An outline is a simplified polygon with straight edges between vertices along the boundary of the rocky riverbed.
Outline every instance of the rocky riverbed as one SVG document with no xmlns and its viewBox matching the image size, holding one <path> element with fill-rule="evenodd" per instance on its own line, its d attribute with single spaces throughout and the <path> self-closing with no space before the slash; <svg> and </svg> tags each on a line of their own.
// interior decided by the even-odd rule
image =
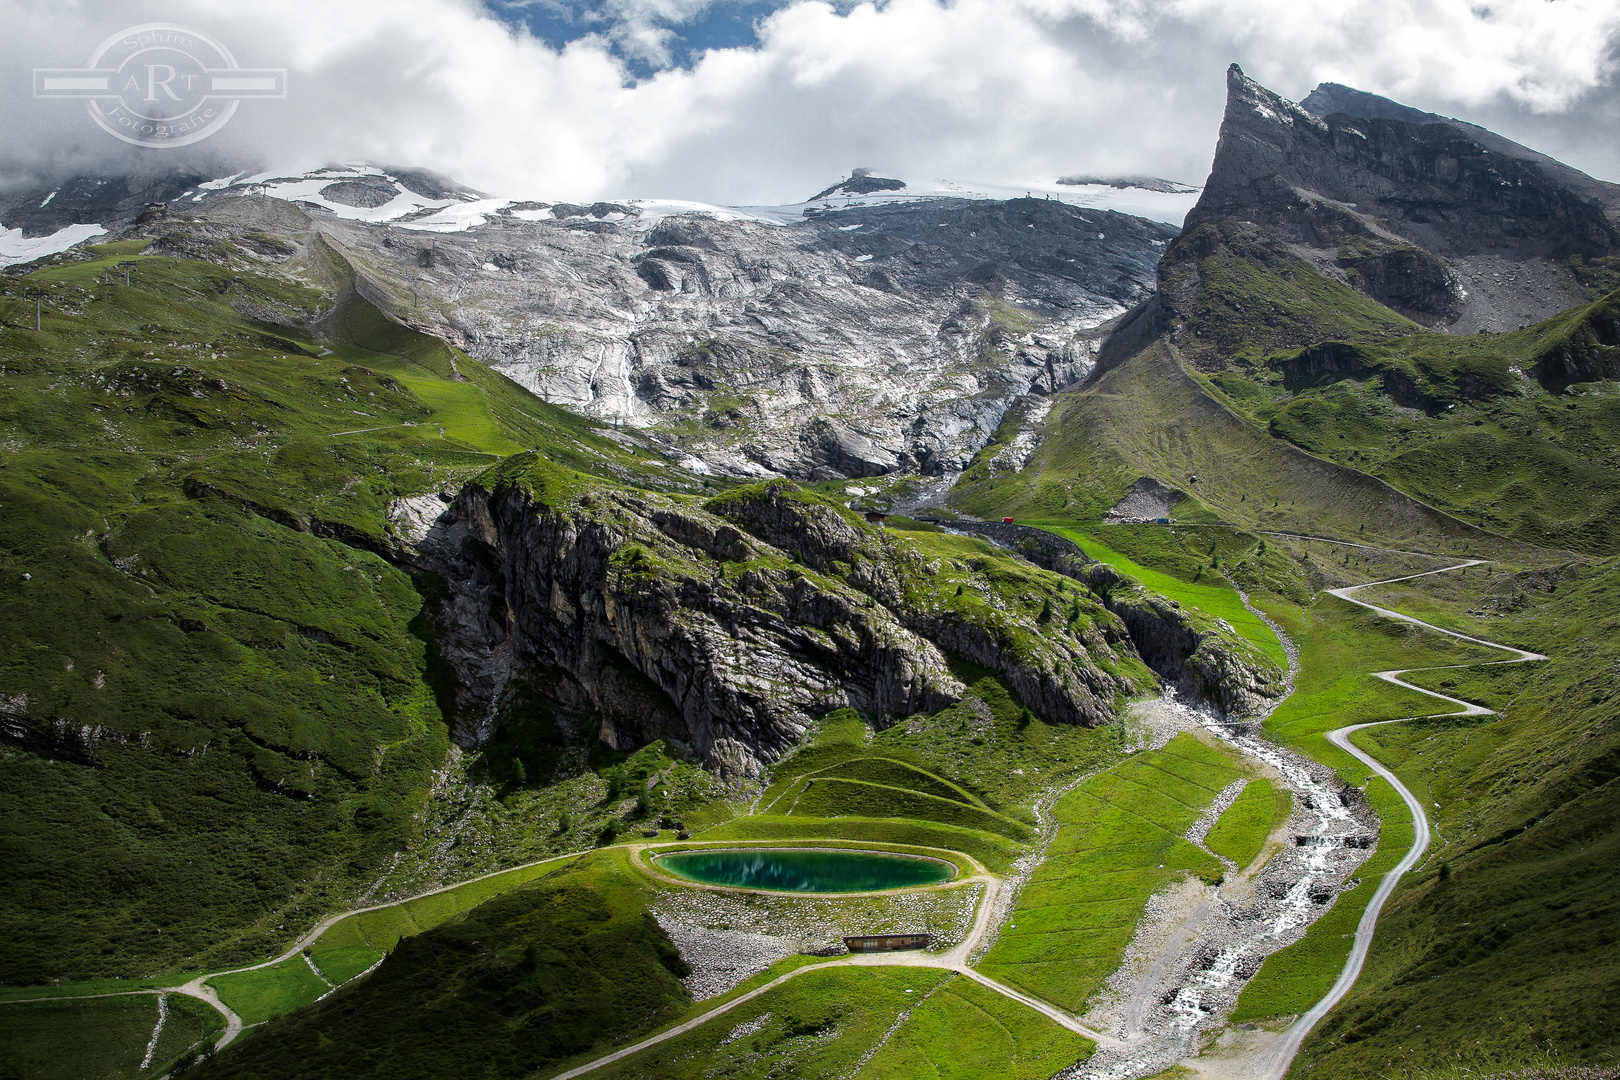
<svg viewBox="0 0 1620 1080">
<path fill-rule="evenodd" d="M 1272 744 L 1258 734 L 1258 725 L 1230 724 L 1168 696 L 1137 711 L 1156 744 L 1183 730 L 1201 731 L 1231 745 L 1293 795 L 1293 810 L 1286 824 L 1272 836 L 1281 846 L 1252 876 L 1234 872 L 1218 887 L 1189 879 L 1157 894 L 1148 903 L 1121 966 L 1083 1020 L 1127 1042 L 1123 1048 L 1105 1049 L 1063 1075 L 1071 1080 L 1123 1080 L 1155 1074 L 1196 1053 L 1205 1039 L 1220 1031 L 1240 992 L 1268 955 L 1299 940 L 1314 921 L 1327 913 L 1342 892 L 1360 883 L 1355 874 L 1377 846 L 1379 822 L 1360 789 L 1348 786 L 1334 771 Z M 1204 821 L 1188 832 L 1191 841 Z"/>
</svg>

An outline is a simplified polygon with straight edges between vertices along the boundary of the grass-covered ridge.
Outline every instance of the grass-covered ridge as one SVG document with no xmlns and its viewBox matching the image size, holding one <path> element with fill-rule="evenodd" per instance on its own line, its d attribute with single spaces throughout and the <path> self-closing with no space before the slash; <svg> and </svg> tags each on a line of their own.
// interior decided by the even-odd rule
<svg viewBox="0 0 1620 1080">
<path fill-rule="evenodd" d="M 103 248 L 8 281 L 0 309 L 0 421 L 8 451 L 0 465 L 0 590 L 6 659 L 0 670 L 7 731 L 0 758 L 7 877 L 3 922 L 10 941 L 0 982 L 218 967 L 267 955 L 319 912 L 355 893 L 383 858 L 416 836 L 431 771 L 442 766 L 449 743 L 430 679 L 416 583 L 375 554 L 396 543 L 386 511 L 393 498 L 454 486 L 516 447 L 533 446 L 573 468 L 665 486 L 671 482 L 613 441 L 437 342 L 390 323 L 358 297 L 334 297 L 288 279 L 197 260 Z M 45 292 L 38 333 L 22 288 Z M 338 311 L 343 331 L 328 337 L 316 324 Z"/>
<path fill-rule="evenodd" d="M 1417 331 L 1419 326 L 1345 284 L 1328 277 L 1257 227 L 1234 220 L 1200 224 L 1179 237 L 1167 252 L 1159 268 L 1160 300 L 1193 355 L 1203 362 L 1218 363 L 1218 357 L 1249 354 L 1341 336 L 1364 340 L 1380 340 Z"/>
<path fill-rule="evenodd" d="M 877 732 L 853 710 L 841 710 L 824 718 L 804 745 L 771 768 L 770 782 L 750 812 L 701 833 L 698 839 L 854 840 L 964 851 L 996 873 L 1003 873 L 1035 832 L 1027 802 L 1041 790 L 1119 753 L 1119 738 L 1113 727 L 1091 729 L 1047 723 L 1032 714 L 992 674 L 963 670 L 971 679 L 968 699 L 935 713 L 917 715 Z"/>
<path fill-rule="evenodd" d="M 1382 478 L 1403 492 L 1488 529 L 1539 546 L 1608 554 L 1620 549 L 1613 521 L 1620 502 L 1620 461 L 1612 452 L 1620 433 L 1620 401 L 1612 382 L 1620 347 L 1614 328 L 1620 295 L 1613 294 L 1530 327 L 1508 333 L 1459 336 L 1425 332 L 1386 340 L 1321 340 L 1301 348 L 1232 352 L 1201 376 L 1206 387 L 1232 408 L 1266 426 L 1270 433 L 1311 453 Z"/>
<path fill-rule="evenodd" d="M 688 969 L 644 905 L 636 876 L 614 853 L 601 853 L 541 877 L 420 935 L 403 940 L 376 973 L 311 1008 L 275 1022 L 198 1070 L 197 1076 L 268 1077 L 335 1075 L 362 1077 L 433 1077 L 451 1075 L 525 1076 L 608 1040 L 621 1038 L 678 1015 L 690 998 L 678 980 Z"/>
</svg>

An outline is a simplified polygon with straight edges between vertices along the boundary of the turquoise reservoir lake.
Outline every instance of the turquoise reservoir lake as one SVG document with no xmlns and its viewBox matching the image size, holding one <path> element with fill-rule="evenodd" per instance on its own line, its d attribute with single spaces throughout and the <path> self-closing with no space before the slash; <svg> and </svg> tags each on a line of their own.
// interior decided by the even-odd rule
<svg viewBox="0 0 1620 1080">
<path fill-rule="evenodd" d="M 655 857 L 656 864 L 674 874 L 704 884 L 780 891 L 831 893 L 866 892 L 935 884 L 954 877 L 954 868 L 942 861 L 894 854 L 843 850 L 758 849 L 679 852 Z"/>
</svg>

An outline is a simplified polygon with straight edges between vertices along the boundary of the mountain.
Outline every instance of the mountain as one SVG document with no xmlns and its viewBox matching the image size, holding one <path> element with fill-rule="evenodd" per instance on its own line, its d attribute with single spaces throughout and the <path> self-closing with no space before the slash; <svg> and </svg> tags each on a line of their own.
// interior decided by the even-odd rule
<svg viewBox="0 0 1620 1080">
<path fill-rule="evenodd" d="M 860 477 L 959 471 L 1017 401 L 1071 385 L 1089 369 L 1099 326 L 1148 294 L 1154 262 L 1171 229 L 1118 214 L 1032 199 L 997 202 L 934 200 L 849 209 L 787 224 L 617 205 L 535 212 L 498 213 L 481 229 L 424 236 L 343 219 L 309 223 L 288 236 L 296 244 L 319 235 L 353 265 L 367 294 L 412 326 L 445 339 L 549 401 L 655 433 L 694 459 L 693 467 L 731 476 Z M 221 236 L 257 228 L 251 200 L 205 205 L 190 228 Z"/>
<path fill-rule="evenodd" d="M 1620 250 L 1620 186 L 1594 180 L 1493 136 L 1482 140 L 1467 126 L 1364 103 L 1370 96 L 1318 90 L 1316 109 L 1348 109 L 1317 115 L 1260 87 L 1234 67 L 1229 73 L 1228 103 L 1210 182 L 1184 226 L 1189 231 L 1209 222 L 1240 221 L 1261 227 L 1330 280 L 1344 283 L 1426 326 L 1445 326 L 1458 333 L 1507 329 L 1542 320 L 1570 306 L 1584 289 L 1569 260 L 1609 260 Z"/>
<path fill-rule="evenodd" d="M 1608 394 L 1590 393 L 1620 372 L 1615 219 L 1596 194 L 1611 199 L 1620 188 L 1547 166 L 1522 147 L 1513 158 L 1453 124 L 1335 113 L 1319 119 L 1231 71 L 1228 105 L 1211 177 L 1180 238 L 1166 251 L 1153 313 L 1191 371 L 1223 404 L 1312 455 L 1372 476 L 1455 518 L 1528 543 L 1606 554 L 1620 550 L 1614 523 L 1620 482 L 1609 447 L 1619 430 Z M 1394 107 L 1366 107 L 1364 94 L 1344 106 L 1384 115 Z"/>
<path fill-rule="evenodd" d="M 848 511 L 842 485 L 738 489 L 707 464 L 721 395 L 740 385 L 759 395 L 727 406 L 791 443 L 782 471 L 837 476 L 900 468 L 854 426 L 866 417 L 970 457 L 1010 400 L 1079 377 L 1090 346 L 1066 337 L 1135 299 L 1165 226 L 1044 200 L 931 202 L 785 226 L 754 221 L 562 207 L 444 234 L 363 220 L 393 203 L 419 223 L 476 207 L 476 194 L 373 169 L 195 187 L 115 228 L 120 239 L 38 260 L 7 279 L 3 327 L 7 645 L 0 743 L 6 805 L 8 983 L 135 974 L 253 956 L 302 912 L 559 850 L 621 825 L 620 807 L 586 798 L 605 768 L 651 743 L 679 801 L 723 777 L 746 779 L 793 747 L 817 716 L 852 705 L 884 724 L 974 698 L 969 683 L 1001 679 L 1046 719 L 1096 726 L 1161 679 L 1240 714 L 1277 693 L 1280 671 L 1221 622 L 1099 578 L 1095 589 L 999 555 L 988 543 L 890 535 Z M 477 359 L 410 322 L 496 353 L 598 334 L 644 363 L 621 405 L 663 409 L 646 427 L 570 413 Z M 567 827 L 437 851 L 448 835 L 496 829 L 502 790 L 553 805 L 580 800 Z M 582 374 L 602 367 L 587 347 L 541 383 L 593 394 Z M 433 793 L 435 769 L 461 778 L 455 814 Z M 917 342 L 918 355 L 873 357 L 855 344 Z M 882 376 L 914 406 L 875 403 Z M 403 290 L 418 277 L 428 311 L 406 306 Z M 892 292 L 847 276 L 891 274 Z M 38 332 L 26 289 L 44 293 Z M 1118 253 L 1089 229 L 1116 229 Z M 661 272 L 694 284 L 655 289 Z"/>
<path fill-rule="evenodd" d="M 1413 833 L 1405 802 L 1328 734 L 1345 726 L 1414 793 L 1435 838 L 1384 907 L 1361 980 L 1306 1039 L 1293 1074 L 1347 1078 L 1456 1063 L 1477 1073 L 1607 1060 L 1614 967 L 1620 456 L 1617 189 L 1476 127 L 1328 83 L 1295 106 L 1233 70 L 1213 171 L 1202 189 L 1142 177 L 983 185 L 889 181 L 863 172 L 794 207 L 720 207 L 656 200 L 550 204 L 492 196 L 417 170 L 365 165 L 230 177 L 86 178 L 10 196 L 1 215 L 21 262 L 0 279 L 0 643 L 0 922 L 11 944 L 0 966 L 16 1061 L 54 1060 L 61 1045 L 214 1075 L 526 1075 L 584 1064 L 752 982 L 761 995 L 663 1045 L 668 1075 L 884 1075 L 949 1059 L 983 1075 L 1152 1076 L 1208 1051 L 1254 1073 L 1275 1036 L 1335 984 L 1360 912 Z M 950 861 L 964 879 L 942 889 L 843 897 L 689 889 L 649 860 L 645 844 L 862 846 Z M 767 989 L 849 934 L 914 933 L 919 921 L 938 941 L 911 966 L 837 965 Z M 22 1003 L 49 993 L 162 992 L 144 1022 L 124 999 Z M 180 1002 L 254 1026 L 206 1061 L 211 1029 Z M 925 969 L 944 950 L 958 968 L 993 954 L 994 980 Z"/>
</svg>

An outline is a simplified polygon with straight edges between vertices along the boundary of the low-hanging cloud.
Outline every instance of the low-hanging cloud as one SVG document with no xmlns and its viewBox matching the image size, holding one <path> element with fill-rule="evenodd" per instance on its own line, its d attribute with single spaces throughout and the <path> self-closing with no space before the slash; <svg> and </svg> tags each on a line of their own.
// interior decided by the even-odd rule
<svg viewBox="0 0 1620 1080">
<path fill-rule="evenodd" d="M 1262 82 L 1296 99 L 1321 80 L 1345 83 L 1436 111 L 1475 119 L 1605 177 L 1620 177 L 1612 86 L 1620 0 L 1341 0 L 1333 4 L 1277 0 L 900 0 L 838 7 L 813 0 L 789 3 L 760 21 L 757 45 L 709 51 L 688 69 L 670 68 L 633 83 L 609 42 L 648 31 L 647 11 L 692 12 L 703 0 L 620 0 L 621 26 L 556 49 L 510 26 L 474 0 L 262 0 L 228 7 L 215 0 L 92 2 L 85 0 L 0 0 L 8 32 L 0 47 L 7 75 L 0 97 L 13 125 L 0 172 L 13 179 L 100 168 L 157 169 L 179 153 L 126 148 L 94 129 L 78 103 L 29 98 L 31 67 L 77 65 L 107 35 L 141 21 L 189 24 L 226 42 L 244 65 L 289 68 L 289 98 L 245 103 L 226 131 L 189 152 L 198 168 L 259 164 L 292 170 L 345 160 L 428 167 L 494 193 L 552 199 L 658 196 L 750 203 L 796 201 L 860 164 L 911 179 L 1032 180 L 1073 172 L 1146 173 L 1199 182 L 1208 168 L 1224 100 L 1224 68 L 1233 59 Z M 642 51 L 657 59 L 656 33 Z"/>
</svg>

